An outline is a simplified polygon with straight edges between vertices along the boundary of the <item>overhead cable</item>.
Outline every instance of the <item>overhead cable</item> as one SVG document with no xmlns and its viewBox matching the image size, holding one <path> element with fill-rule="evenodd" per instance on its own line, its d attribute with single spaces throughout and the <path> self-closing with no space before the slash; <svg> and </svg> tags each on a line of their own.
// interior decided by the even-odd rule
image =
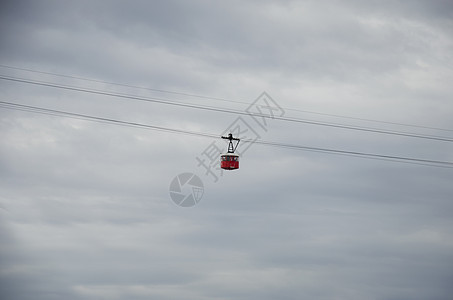
<svg viewBox="0 0 453 300">
<path fill-rule="evenodd" d="M 21 78 L 4 76 L 0 75 L 0 79 L 5 80 L 42 86 L 68 90 L 87 93 L 113 97 L 123 99 L 150 102 L 181 107 L 219 112 L 240 115 L 250 115 L 254 117 L 273 119 L 282 121 L 307 124 L 314 125 L 351 130 L 374 133 L 407 137 L 424 139 L 447 142 L 453 142 L 453 138 L 446 137 L 442 136 L 426 135 L 408 132 L 386 130 L 375 128 L 364 127 L 332 123 L 328 123 L 310 120 L 291 118 L 280 116 L 271 116 L 264 114 L 250 113 L 242 111 L 209 106 L 205 106 L 178 102 L 167 99 L 154 97 L 142 97 L 133 95 L 116 93 L 105 91 L 82 88 L 73 86 L 63 85 L 48 82 L 36 81 Z"/>
<path fill-rule="evenodd" d="M 0 107 L 4 108 L 57 116 L 64 117 L 81 119 L 93 121 L 113 124 L 121 126 L 136 127 L 153 130 L 210 138 L 218 138 L 219 136 L 215 134 L 191 131 L 166 127 L 162 126 L 158 126 L 103 117 L 52 109 L 28 105 L 4 101 L 0 101 Z M 375 159 L 401 162 L 405 163 L 418 164 L 436 167 L 453 168 L 453 162 L 409 157 L 390 155 L 345 150 L 307 146 L 268 141 L 258 140 L 242 139 L 241 141 L 248 143 L 256 143 L 254 144 L 297 150 L 311 151 L 352 156 Z"/>
<path fill-rule="evenodd" d="M 249 105 L 250 103 L 243 101 L 234 100 L 217 97 L 201 95 L 197 94 L 153 88 L 121 83 L 106 81 L 78 76 L 61 74 L 57 73 L 42 71 L 26 68 L 4 65 L 0 64 L 0 67 L 15 70 L 25 71 L 34 73 L 54 76 L 58 77 L 75 79 L 84 81 L 111 85 L 131 88 L 145 90 L 162 93 L 186 96 L 190 97 L 213 100 L 232 103 Z M 404 123 L 379 120 L 375 119 L 356 117 L 327 113 L 304 110 L 295 108 L 283 107 L 284 110 L 289 111 L 293 111 L 324 116 L 347 119 L 370 122 L 401 126 L 442 131 L 453 132 L 453 129 L 449 129 L 436 127 Z"/>
</svg>

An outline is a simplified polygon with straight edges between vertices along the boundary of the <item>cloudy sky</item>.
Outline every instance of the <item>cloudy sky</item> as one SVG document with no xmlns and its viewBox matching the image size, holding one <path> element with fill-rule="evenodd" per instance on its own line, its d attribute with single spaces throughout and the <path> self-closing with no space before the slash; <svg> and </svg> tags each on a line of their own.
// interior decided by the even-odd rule
<svg viewBox="0 0 453 300">
<path fill-rule="evenodd" d="M 453 3 L 449 1 L 194 1 L 1 1 L 0 8 L 0 290 L 1 299 L 261 299 L 380 299 L 385 300 L 452 299 L 453 289 L 453 168 L 453 121 Z M 148 126 L 219 136 L 239 126 L 244 139 L 254 139 L 256 143 L 240 142 L 241 169 L 222 173 L 218 171 L 218 149 L 228 146 L 221 139 L 152 129 Z M 192 207 L 177 206 L 169 192 L 171 182 L 181 173 L 197 174 L 205 189 L 200 202 Z M 240 113 L 261 108 L 263 115 L 268 113 L 263 101 L 275 108 L 275 118 L 263 119 Z M 321 148 L 332 152 L 284 148 L 282 144 Z M 64 113 L 73 113 L 105 119 L 74 118 Z M 365 158 L 335 151 L 374 154 Z M 192 185 L 184 184 L 180 194 L 190 194 Z M 413 159 L 442 161 L 439 165 Z M 34 106 L 26 109 L 7 103 Z M 278 144 L 272 147 L 261 144 L 265 141 Z"/>
</svg>

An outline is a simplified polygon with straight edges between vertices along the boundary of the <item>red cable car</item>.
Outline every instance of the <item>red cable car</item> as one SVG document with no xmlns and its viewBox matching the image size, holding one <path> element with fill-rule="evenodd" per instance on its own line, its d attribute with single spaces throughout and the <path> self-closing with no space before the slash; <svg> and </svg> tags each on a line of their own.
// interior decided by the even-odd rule
<svg viewBox="0 0 453 300">
<path fill-rule="evenodd" d="M 235 154 L 224 154 L 222 155 L 221 156 L 221 168 L 227 170 L 239 169 L 239 155 Z"/>
<path fill-rule="evenodd" d="M 227 170 L 234 170 L 239 168 L 239 155 L 235 154 L 234 153 L 239 143 L 240 139 L 238 138 L 234 138 L 231 133 L 226 137 L 222 136 L 223 139 L 227 139 L 229 140 L 228 153 L 226 154 L 222 154 L 220 158 L 221 162 L 221 168 Z M 233 145 L 233 141 L 237 141 L 236 146 Z"/>
</svg>

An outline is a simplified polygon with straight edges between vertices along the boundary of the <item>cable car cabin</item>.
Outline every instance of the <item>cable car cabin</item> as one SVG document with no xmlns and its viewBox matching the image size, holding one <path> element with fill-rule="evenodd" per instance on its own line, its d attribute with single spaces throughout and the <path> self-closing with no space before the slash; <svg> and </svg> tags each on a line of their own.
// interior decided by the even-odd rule
<svg viewBox="0 0 453 300">
<path fill-rule="evenodd" d="M 229 154 L 225 154 L 221 155 L 221 168 L 227 170 L 231 170 L 238 169 L 239 167 L 239 155 L 238 155 L 231 153 L 227 153 Z"/>
</svg>

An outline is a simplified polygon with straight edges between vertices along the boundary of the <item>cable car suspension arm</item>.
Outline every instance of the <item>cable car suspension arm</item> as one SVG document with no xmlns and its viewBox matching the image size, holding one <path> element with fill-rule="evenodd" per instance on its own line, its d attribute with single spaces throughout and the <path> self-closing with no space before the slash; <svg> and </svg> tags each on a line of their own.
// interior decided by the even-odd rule
<svg viewBox="0 0 453 300">
<path fill-rule="evenodd" d="M 234 153 L 236 150 L 238 146 L 240 139 L 238 138 L 234 138 L 232 134 L 230 132 L 228 136 L 222 136 L 222 139 L 227 139 L 229 140 L 228 153 Z M 237 141 L 236 146 L 233 145 L 233 141 Z"/>
</svg>

